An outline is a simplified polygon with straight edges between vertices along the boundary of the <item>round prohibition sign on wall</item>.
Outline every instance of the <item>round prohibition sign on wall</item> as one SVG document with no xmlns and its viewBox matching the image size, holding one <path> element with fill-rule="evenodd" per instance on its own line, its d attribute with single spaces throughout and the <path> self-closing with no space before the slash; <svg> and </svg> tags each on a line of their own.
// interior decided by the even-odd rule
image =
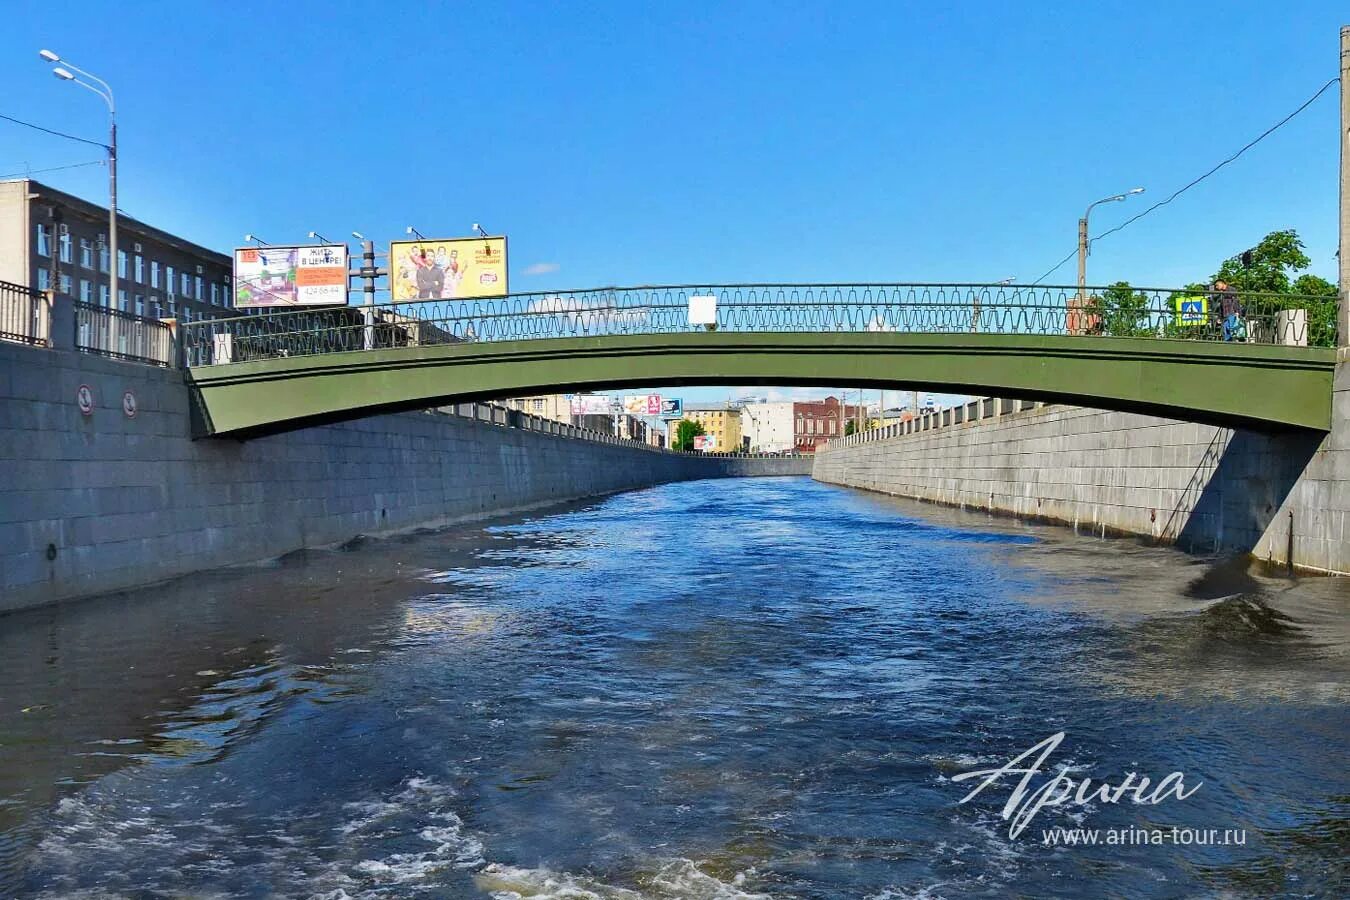
<svg viewBox="0 0 1350 900">
<path fill-rule="evenodd" d="M 130 389 L 124 392 L 122 400 L 122 408 L 125 415 L 129 418 L 135 418 L 137 410 L 137 403 L 135 395 Z"/>
<path fill-rule="evenodd" d="M 76 397 L 78 406 L 83 416 L 91 416 L 94 406 L 94 399 L 92 390 L 90 386 L 86 384 L 82 384 L 78 387 Z"/>
</svg>

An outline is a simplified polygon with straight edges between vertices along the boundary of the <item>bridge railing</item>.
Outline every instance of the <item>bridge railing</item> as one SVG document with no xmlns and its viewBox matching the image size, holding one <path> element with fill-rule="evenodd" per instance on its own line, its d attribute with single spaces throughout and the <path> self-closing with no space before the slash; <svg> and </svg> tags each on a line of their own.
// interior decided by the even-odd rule
<svg viewBox="0 0 1350 900">
<path fill-rule="evenodd" d="M 565 437 L 659 452 L 709 458 L 759 459 L 770 458 L 798 458 L 811 455 L 794 452 L 718 452 L 674 450 L 638 439 L 576 425 L 532 414 L 494 402 L 466 401 L 452 405 L 430 408 L 429 413 L 458 416 L 485 423 Z"/>
<path fill-rule="evenodd" d="M 74 347 L 80 351 L 126 361 L 138 362 L 161 366 L 173 366 L 174 341 L 172 328 L 162 320 L 147 318 L 97 304 L 75 301 L 73 305 L 75 316 L 75 330 Z"/>
<path fill-rule="evenodd" d="M 919 414 L 903 420 L 886 422 L 826 441 L 826 447 L 830 449 L 848 447 L 966 424 L 999 417 L 1003 415 L 1048 406 L 1045 402 L 1020 399 L 989 397 L 978 397 L 953 407 L 923 410 Z"/>
<path fill-rule="evenodd" d="M 0 280 L 0 339 L 35 345 L 45 345 L 49 343 L 50 333 L 50 319 L 47 301 L 44 292 L 22 285 Z"/>
<path fill-rule="evenodd" d="M 376 305 L 277 310 L 183 325 L 185 364 L 202 365 L 368 349 L 530 339 L 703 331 L 705 326 L 689 324 L 690 297 L 716 296 L 716 330 L 741 333 L 834 332 L 964 333 L 1141 337 L 1182 340 L 1258 342 L 1302 346 L 1335 346 L 1336 296 L 1217 292 L 1165 288 L 1038 286 L 959 284 L 766 284 L 640 287 L 530 293 L 475 300 L 434 299 Z"/>
</svg>

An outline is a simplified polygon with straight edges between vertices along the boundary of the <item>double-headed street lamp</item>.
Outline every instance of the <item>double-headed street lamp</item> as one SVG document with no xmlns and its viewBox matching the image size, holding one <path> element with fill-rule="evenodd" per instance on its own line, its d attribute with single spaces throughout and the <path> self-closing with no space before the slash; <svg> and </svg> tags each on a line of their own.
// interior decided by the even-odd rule
<svg viewBox="0 0 1350 900">
<path fill-rule="evenodd" d="M 1121 194 L 1113 195 L 1091 203 L 1079 221 L 1078 238 L 1078 298 L 1080 304 L 1086 304 L 1086 259 L 1089 253 L 1088 219 L 1092 209 L 1101 203 L 1124 201 L 1131 195 L 1142 193 L 1145 189 L 1141 187 L 1136 187 Z"/>
<path fill-rule="evenodd" d="M 39 54 L 44 61 L 58 65 L 52 70 L 55 77 L 78 84 L 101 97 L 107 103 L 110 119 L 110 141 L 107 147 L 109 164 L 109 232 L 108 236 L 110 293 L 109 306 L 115 309 L 118 303 L 117 214 L 117 137 L 114 96 L 111 88 L 105 81 L 71 63 L 49 49 L 42 49 Z M 97 86 L 79 78 L 77 74 L 95 82 Z"/>
</svg>

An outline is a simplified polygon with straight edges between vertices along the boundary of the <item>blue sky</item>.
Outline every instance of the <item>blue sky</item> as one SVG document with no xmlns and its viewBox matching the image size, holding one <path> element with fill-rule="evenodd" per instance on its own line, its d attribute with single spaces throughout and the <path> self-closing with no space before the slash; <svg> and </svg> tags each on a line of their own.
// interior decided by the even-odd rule
<svg viewBox="0 0 1350 900">
<path fill-rule="evenodd" d="M 413 223 L 426 234 L 464 234 L 474 221 L 510 236 L 514 290 L 625 284 L 774 280 L 1031 281 L 1074 248 L 1076 220 L 1089 201 L 1140 184 L 1148 194 L 1094 211 L 1093 232 L 1104 230 L 1199 175 L 1299 105 L 1336 72 L 1338 27 L 1350 19 L 1345 3 L 862 3 L 322 3 L 64 2 L 20 3 L 0 37 L 0 113 L 98 139 L 106 123 L 99 99 L 51 76 L 36 51 L 48 46 L 113 84 L 119 104 L 120 204 L 128 213 L 223 251 L 252 231 L 272 242 L 303 241 L 310 228 L 334 238 L 358 229 L 382 243 Z M 1224 258 L 1276 228 L 1297 228 L 1320 274 L 1334 279 L 1337 193 L 1336 94 L 1334 87 L 1306 112 L 1203 185 L 1094 248 L 1089 280 L 1172 286 L 1206 276 Z M 0 122 L 0 176 L 97 159 L 96 150 Z M 96 201 L 106 199 L 106 170 L 92 166 L 34 176 Z M 726 390 L 684 390 L 690 400 L 726 396 Z M 1073 281 L 1072 261 L 1047 281 Z"/>
</svg>

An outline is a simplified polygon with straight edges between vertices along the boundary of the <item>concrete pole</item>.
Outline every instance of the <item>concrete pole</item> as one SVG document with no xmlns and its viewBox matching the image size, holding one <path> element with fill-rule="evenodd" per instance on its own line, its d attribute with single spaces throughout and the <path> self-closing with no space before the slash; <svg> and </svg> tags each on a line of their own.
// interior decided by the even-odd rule
<svg viewBox="0 0 1350 900">
<path fill-rule="evenodd" d="M 374 242 L 370 240 L 362 240 L 362 263 L 360 271 L 363 282 L 364 305 L 363 318 L 364 322 L 363 335 L 363 348 L 369 350 L 375 348 L 374 313 L 376 282 L 379 272 L 375 264 Z"/>
<path fill-rule="evenodd" d="M 108 148 L 109 186 L 110 203 L 109 208 L 109 254 L 110 286 L 109 301 L 110 307 L 116 308 L 118 303 L 119 277 L 117 257 L 118 250 L 117 227 L 117 132 L 114 117 L 110 127 L 110 144 Z"/>
<path fill-rule="evenodd" d="M 1339 249 L 1339 301 L 1337 321 L 1338 327 L 1338 347 L 1350 347 L 1350 26 L 1343 26 L 1340 33 L 1340 136 Z"/>
<path fill-rule="evenodd" d="M 1086 261 L 1088 253 L 1088 219 L 1086 214 L 1079 220 L 1078 229 L 1078 270 L 1077 279 L 1078 289 L 1079 317 L 1083 316 L 1082 310 L 1086 304 Z"/>
</svg>

